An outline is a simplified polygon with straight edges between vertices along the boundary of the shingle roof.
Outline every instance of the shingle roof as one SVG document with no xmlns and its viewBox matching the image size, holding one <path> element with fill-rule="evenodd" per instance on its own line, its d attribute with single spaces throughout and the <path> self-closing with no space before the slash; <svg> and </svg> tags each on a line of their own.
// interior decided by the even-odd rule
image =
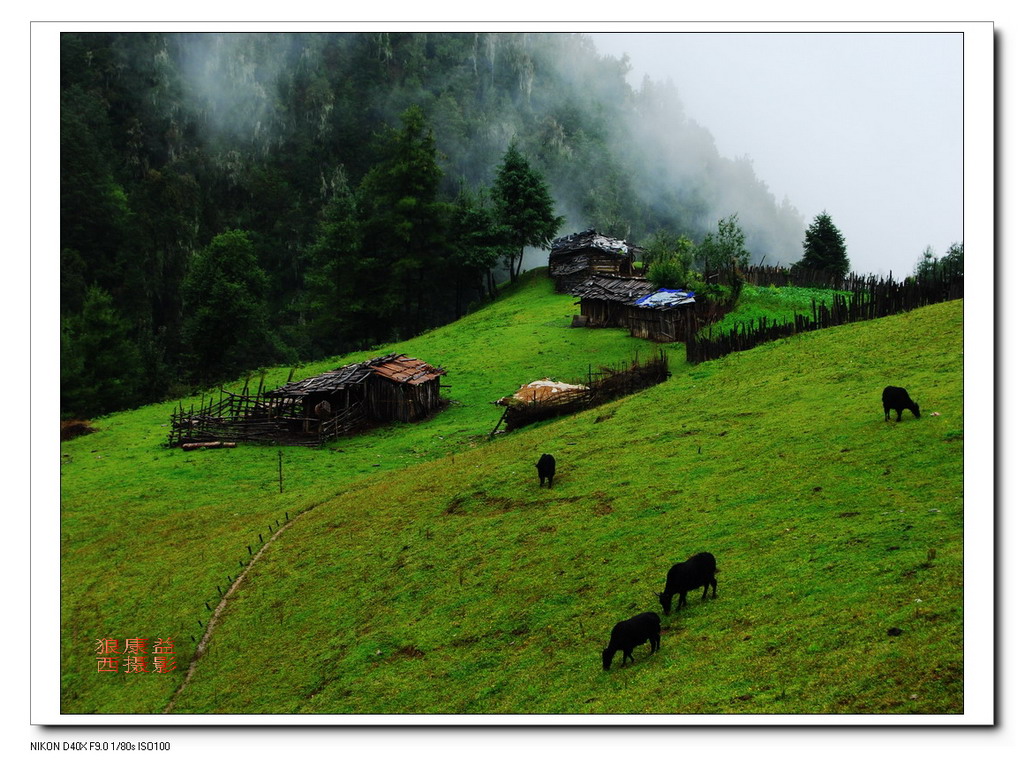
<svg viewBox="0 0 1024 768">
<path fill-rule="evenodd" d="M 427 364 L 423 361 L 400 354 L 394 354 L 371 360 L 366 363 L 374 372 L 381 376 L 400 383 L 408 383 L 416 385 L 438 378 L 446 373 L 444 369 Z"/>
<path fill-rule="evenodd" d="M 655 288 L 650 282 L 642 278 L 596 276 L 586 280 L 571 290 L 571 294 L 582 299 L 590 299 L 630 303 L 653 292 Z"/>
<path fill-rule="evenodd" d="M 585 254 L 575 254 L 552 262 L 550 268 L 550 274 L 554 277 L 561 277 L 587 271 L 590 266 L 589 260 Z"/>
<path fill-rule="evenodd" d="M 622 240 L 600 234 L 591 229 L 580 233 L 564 236 L 553 241 L 551 245 L 551 256 L 555 257 L 583 250 L 600 250 L 610 255 L 625 258 L 643 250 L 639 247 Z"/>
<path fill-rule="evenodd" d="M 417 385 L 434 379 L 446 373 L 444 369 L 432 366 L 420 360 L 400 354 L 392 354 L 359 363 L 352 364 L 297 382 L 291 382 L 279 388 L 267 393 L 267 397 L 303 397 L 308 395 L 333 392 L 360 384 L 372 375 L 377 375 L 395 382 Z"/>
<path fill-rule="evenodd" d="M 267 393 L 267 397 L 301 397 L 311 394 L 337 391 L 361 383 L 374 372 L 363 363 L 356 363 L 296 382 L 291 382 L 279 388 Z"/>
</svg>

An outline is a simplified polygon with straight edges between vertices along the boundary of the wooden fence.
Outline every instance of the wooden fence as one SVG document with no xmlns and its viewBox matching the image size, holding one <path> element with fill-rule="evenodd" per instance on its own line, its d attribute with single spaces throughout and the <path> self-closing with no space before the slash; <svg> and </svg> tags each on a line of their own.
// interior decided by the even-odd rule
<svg viewBox="0 0 1024 768">
<path fill-rule="evenodd" d="M 744 281 L 754 286 L 787 286 L 830 289 L 844 291 L 852 291 L 865 290 L 868 285 L 879 280 L 876 276 L 851 274 L 839 275 L 831 271 L 796 267 L 747 266 L 740 268 Z M 888 279 L 892 280 L 891 273 Z"/>
<path fill-rule="evenodd" d="M 247 388 L 240 394 L 221 390 L 218 398 L 200 402 L 198 407 L 193 404 L 187 410 L 180 404 L 171 415 L 167 448 L 197 443 L 223 441 L 317 447 L 332 439 L 357 431 L 368 424 L 361 402 L 321 419 L 306 412 L 304 404 L 298 399 L 269 398 L 261 390 L 251 396 Z"/>
<path fill-rule="evenodd" d="M 763 343 L 804 332 L 857 321 L 874 319 L 935 303 L 963 297 L 963 274 L 946 271 L 924 281 L 907 280 L 900 282 L 872 277 L 855 279 L 857 287 L 848 298 L 842 294 L 835 294 L 830 305 L 812 301 L 810 316 L 798 314 L 789 322 L 770 321 L 766 318 L 744 324 L 737 324 L 728 332 L 712 336 L 703 335 L 687 340 L 687 361 L 697 363 L 718 358 L 733 352 L 750 349 Z"/>
</svg>

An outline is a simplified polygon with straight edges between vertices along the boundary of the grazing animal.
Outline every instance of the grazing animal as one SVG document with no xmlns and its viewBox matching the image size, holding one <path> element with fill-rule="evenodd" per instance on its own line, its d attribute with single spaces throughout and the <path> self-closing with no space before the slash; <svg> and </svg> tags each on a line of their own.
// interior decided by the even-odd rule
<svg viewBox="0 0 1024 768">
<path fill-rule="evenodd" d="M 621 650 L 623 654 L 622 666 L 626 666 L 626 659 L 633 660 L 632 652 L 634 648 L 648 641 L 650 642 L 652 655 L 660 646 L 661 620 L 655 612 L 645 612 L 619 622 L 613 627 L 608 645 L 602 652 L 603 670 L 609 670 L 616 653 Z"/>
<path fill-rule="evenodd" d="M 543 487 L 545 479 L 548 481 L 548 488 L 552 487 L 556 464 L 554 457 L 550 454 L 542 454 L 536 465 L 540 481 L 540 486 Z"/>
<path fill-rule="evenodd" d="M 718 570 L 714 556 L 706 551 L 695 555 L 684 562 L 674 564 L 668 571 L 664 591 L 656 594 L 663 608 L 666 615 L 670 615 L 673 596 L 678 593 L 680 597 L 676 610 L 686 605 L 686 592 L 703 586 L 703 592 L 702 599 L 706 599 L 709 585 L 713 588 L 712 598 L 717 597 L 717 581 L 714 575 Z"/>
<path fill-rule="evenodd" d="M 329 419 L 332 413 L 332 408 L 330 402 L 325 400 L 317 404 L 314 409 L 314 413 L 318 419 L 325 420 Z"/>
<path fill-rule="evenodd" d="M 897 414 L 896 422 L 902 421 L 902 411 L 909 410 L 916 418 L 920 418 L 920 409 L 918 404 L 910 399 L 909 395 L 906 389 L 900 387 L 888 386 L 883 390 L 882 397 L 882 402 L 885 413 L 885 420 L 889 421 L 890 410 L 896 410 Z"/>
</svg>

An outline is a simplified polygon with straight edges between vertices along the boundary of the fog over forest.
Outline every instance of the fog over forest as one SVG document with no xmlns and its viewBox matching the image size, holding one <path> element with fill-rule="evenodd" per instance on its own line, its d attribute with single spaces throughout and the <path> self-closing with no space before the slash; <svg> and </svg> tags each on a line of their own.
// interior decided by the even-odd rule
<svg viewBox="0 0 1024 768">
<path fill-rule="evenodd" d="M 556 237 L 590 228 L 643 245 L 655 239 L 703 241 L 726 218 L 735 217 L 752 263 L 788 265 L 801 257 L 804 232 L 815 211 L 800 211 L 767 188 L 750 157 L 722 157 L 712 134 L 684 109 L 684 99 L 670 82 L 636 77 L 628 56 L 602 54 L 588 35 L 549 33 L 316 33 L 64 33 L 61 38 L 61 257 L 62 385 L 65 412 L 87 414 L 147 401 L 273 363 L 314 359 L 404 338 L 451 321 L 494 294 L 495 284 L 518 274 L 517 253 L 526 253 L 523 269 L 545 263 L 543 240 L 511 244 L 495 207 L 498 173 L 521 161 L 551 194 Z M 238 288 L 231 311 L 210 304 L 223 281 Z M 211 344 L 211 329 L 229 344 Z"/>
<path fill-rule="evenodd" d="M 450 183 L 459 178 L 476 187 L 490 182 L 506 145 L 513 140 L 537 147 L 540 162 L 553 166 L 604 161 L 605 168 L 549 176 L 567 232 L 594 227 L 637 240 L 649 234 L 640 221 L 620 220 L 594 203 L 595 197 L 633 194 L 649 212 L 646 218 L 658 222 L 685 222 L 693 238 L 713 230 L 718 219 L 739 213 L 752 252 L 772 263 L 788 264 L 799 258 L 805 220 L 786 200 L 777 200 L 755 173 L 750 157 L 722 158 L 711 133 L 687 114 L 675 85 L 645 78 L 634 88 L 630 85 L 631 57 L 601 55 L 592 44 L 593 37 L 537 33 L 530 35 L 472 34 L 471 68 L 479 81 L 510 96 L 501 103 L 479 104 L 485 120 L 475 121 L 471 105 L 460 103 L 448 69 L 423 66 L 413 92 L 404 85 L 378 91 L 371 106 L 381 123 L 394 123 L 405 106 L 426 99 L 431 105 L 429 117 Z M 268 154 L 274 145 L 284 148 L 294 127 L 276 105 L 283 90 L 301 86 L 302 71 L 319 52 L 301 36 L 218 34 L 184 36 L 178 42 L 186 106 L 204 115 L 204 129 L 219 141 L 252 143 Z M 302 117 L 317 124 L 320 137 L 330 130 L 331 112 L 347 108 L 337 94 L 311 87 Z M 400 55 L 394 43 L 381 34 L 379 56 L 390 64 Z M 697 210 L 680 211 L 677 205 L 681 192 Z M 354 36 L 339 36 L 342 45 L 358 45 Z M 535 118 L 532 125 L 523 119 L 523 107 Z"/>
<path fill-rule="evenodd" d="M 628 54 L 634 67 L 627 79 L 636 86 L 645 76 L 674 83 L 688 112 L 712 132 L 719 151 L 726 157 L 748 157 L 757 173 L 777 198 L 790 200 L 806 220 L 826 209 L 845 236 L 853 271 L 860 273 L 910 275 L 926 246 L 940 254 L 964 237 L 964 39 L 957 31 L 924 32 L 832 32 L 597 33 L 592 36 L 599 51 L 610 56 Z"/>
</svg>

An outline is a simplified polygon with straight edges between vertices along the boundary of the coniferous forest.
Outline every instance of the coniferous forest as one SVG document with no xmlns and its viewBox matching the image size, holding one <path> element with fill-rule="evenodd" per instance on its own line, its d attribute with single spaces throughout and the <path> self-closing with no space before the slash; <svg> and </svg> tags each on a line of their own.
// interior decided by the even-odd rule
<svg viewBox="0 0 1024 768">
<path fill-rule="evenodd" d="M 628 83 L 629 61 L 599 55 L 583 35 L 470 33 L 250 34 L 74 33 L 61 36 L 60 225 L 61 417 L 86 417 L 172 397 L 267 365 L 309 360 L 404 338 L 455 319 L 494 294 L 497 284 L 515 278 L 551 237 L 590 228 L 640 244 L 665 233 L 699 241 L 724 217 L 737 215 L 753 259 L 785 264 L 799 258 L 805 222 L 789 203 L 775 200 L 748 160 L 719 157 L 713 137 L 685 112 L 685 83 Z"/>
</svg>

